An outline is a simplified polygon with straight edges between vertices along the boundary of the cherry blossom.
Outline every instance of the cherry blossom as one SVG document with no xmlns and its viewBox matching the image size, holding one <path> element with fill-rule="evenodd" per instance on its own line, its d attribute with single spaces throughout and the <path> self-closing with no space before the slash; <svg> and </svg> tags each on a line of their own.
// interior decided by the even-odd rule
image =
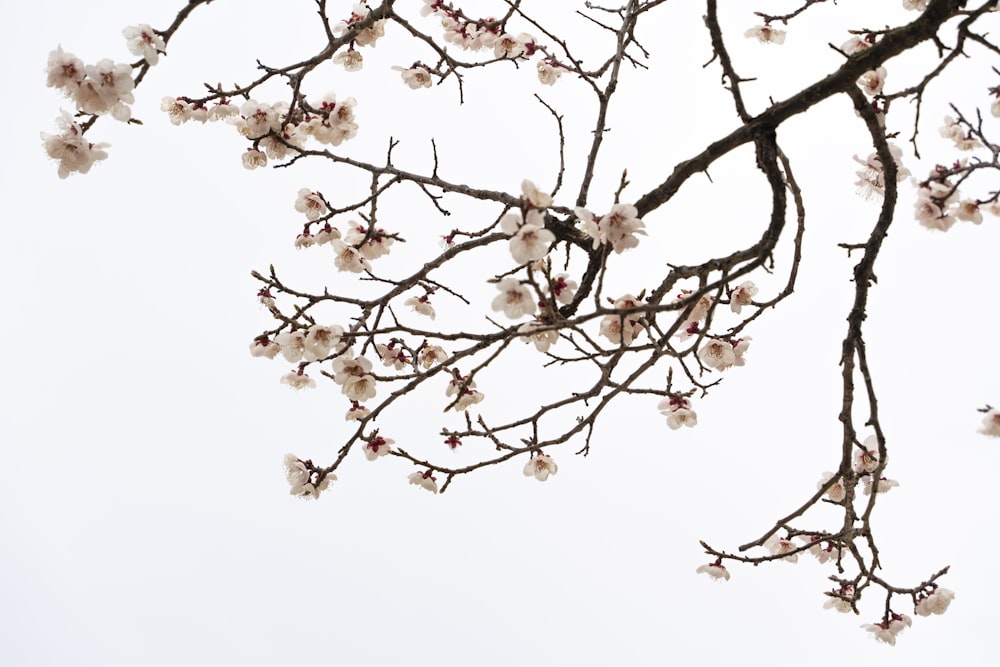
<svg viewBox="0 0 1000 667">
<path fill-rule="evenodd" d="M 344 238 L 347 243 L 355 246 L 362 257 L 370 261 L 377 259 L 388 254 L 395 240 L 383 229 L 379 228 L 370 231 L 367 227 L 355 224 L 350 227 Z"/>
<path fill-rule="evenodd" d="M 603 216 L 597 216 L 585 208 L 579 207 L 574 208 L 574 212 L 582 224 L 583 232 L 593 239 L 593 249 L 605 244 L 610 244 L 615 252 L 619 254 L 627 249 L 636 247 L 639 242 L 635 234 L 645 235 L 644 224 L 638 217 L 638 211 L 633 205 L 620 203 L 612 206 L 611 211 Z"/>
<path fill-rule="evenodd" d="M 466 410 L 472 405 L 481 402 L 485 395 L 475 389 L 475 382 L 462 375 L 455 369 L 446 389 L 446 397 L 458 396 L 451 407 L 457 412 Z"/>
<path fill-rule="evenodd" d="M 458 447 L 462 444 L 461 440 L 456 434 L 451 434 L 443 441 L 452 451 L 456 451 Z"/>
<path fill-rule="evenodd" d="M 783 30 L 778 29 L 771 27 L 768 23 L 763 25 L 755 26 L 747 30 L 744 34 L 746 38 L 756 38 L 760 43 L 767 44 L 783 44 L 787 33 Z"/>
<path fill-rule="evenodd" d="M 538 79 L 542 84 L 551 86 L 555 84 L 563 72 L 568 71 L 567 68 L 546 59 L 538 62 L 536 67 Z"/>
<path fill-rule="evenodd" d="M 858 195 L 867 200 L 884 197 L 885 187 L 884 167 L 877 153 L 872 153 L 864 161 L 855 155 L 853 159 L 865 168 L 856 172 L 859 178 L 855 183 Z M 900 182 L 909 176 L 910 172 L 902 163 L 902 150 L 894 144 L 888 143 L 889 149 L 896 166 L 896 181 Z"/>
<path fill-rule="evenodd" d="M 335 383 L 342 386 L 342 393 L 352 401 L 361 402 L 376 396 L 375 379 L 370 373 L 372 366 L 371 362 L 363 357 L 353 357 L 353 352 L 350 349 L 346 350 L 332 362 Z"/>
<path fill-rule="evenodd" d="M 436 345 L 426 345 L 420 349 L 418 356 L 419 364 L 425 369 L 429 369 L 434 365 L 447 360 L 448 356 L 444 349 Z"/>
<path fill-rule="evenodd" d="M 524 179 L 521 184 L 521 188 L 524 199 L 533 207 L 538 208 L 546 208 L 552 206 L 554 201 L 551 195 L 542 191 L 530 180 Z"/>
<path fill-rule="evenodd" d="M 550 475 L 557 473 L 558 467 L 552 458 L 545 454 L 541 453 L 537 453 L 526 463 L 523 471 L 524 475 L 530 477 L 532 476 L 539 481 L 546 481 Z"/>
<path fill-rule="evenodd" d="M 577 282 L 569 279 L 569 275 L 564 272 L 552 277 L 546 286 L 550 289 L 555 301 L 564 305 L 568 305 L 573 301 L 578 284 Z"/>
<path fill-rule="evenodd" d="M 249 170 L 253 170 L 267 165 L 267 156 L 262 152 L 255 149 L 249 149 L 242 154 L 242 162 L 244 167 Z"/>
<path fill-rule="evenodd" d="M 150 66 L 158 64 L 159 54 L 165 50 L 165 43 L 162 37 L 147 24 L 140 24 L 133 26 L 129 26 L 123 29 L 122 34 L 126 38 L 128 50 L 135 55 L 143 57 Z"/>
<path fill-rule="evenodd" d="M 95 162 L 107 158 L 107 154 L 103 149 L 107 147 L 106 143 L 94 144 L 89 142 L 84 138 L 82 130 L 67 112 L 63 111 L 57 122 L 62 130 L 61 134 L 55 135 L 40 133 L 46 153 L 51 158 L 59 161 L 58 175 L 62 179 L 66 179 L 73 172 L 87 173 Z"/>
<path fill-rule="evenodd" d="M 668 427 L 674 430 L 680 429 L 682 426 L 693 427 L 697 424 L 697 416 L 695 412 L 690 409 L 690 401 L 686 398 L 682 396 L 670 396 L 660 401 L 657 407 L 660 412 L 667 417 L 667 421 Z"/>
<path fill-rule="evenodd" d="M 48 57 L 47 70 L 47 86 L 62 89 L 67 96 L 74 96 L 86 75 L 85 67 L 82 61 L 72 54 L 63 51 L 60 45 L 56 50 L 51 51 Z"/>
<path fill-rule="evenodd" d="M 899 482 L 895 480 L 884 477 L 881 477 L 876 484 L 871 477 L 865 477 L 863 481 L 865 485 L 865 495 L 871 495 L 874 487 L 876 493 L 885 493 L 895 487 L 899 487 Z"/>
<path fill-rule="evenodd" d="M 404 305 L 410 307 L 416 312 L 426 316 L 433 320 L 435 318 L 436 314 L 429 300 L 429 295 L 425 294 L 419 297 L 409 297 L 404 301 Z"/>
<path fill-rule="evenodd" d="M 837 590 L 827 593 L 828 598 L 823 605 L 824 609 L 834 609 L 841 613 L 850 613 L 854 610 L 855 590 L 854 586 L 848 584 Z"/>
<path fill-rule="evenodd" d="M 522 341 L 526 343 L 530 342 L 534 344 L 537 350 L 544 353 L 555 343 L 559 340 L 559 333 L 558 329 L 552 328 L 542 329 L 548 325 L 540 320 L 534 320 L 520 326 L 517 331 L 521 336 Z"/>
<path fill-rule="evenodd" d="M 331 243 L 335 253 L 335 265 L 339 270 L 357 273 L 367 270 L 367 262 L 358 250 L 338 239 L 334 239 Z"/>
<path fill-rule="evenodd" d="M 409 474 L 407 478 L 410 484 L 415 484 L 435 494 L 438 493 L 438 489 L 435 476 L 433 477 L 430 470 L 423 472 L 416 472 Z"/>
<path fill-rule="evenodd" d="M 795 551 L 798 547 L 791 539 L 773 535 L 766 540 L 763 546 L 769 550 L 773 556 L 788 554 L 783 556 L 783 560 L 794 563 L 797 562 L 798 554 L 789 552 Z"/>
<path fill-rule="evenodd" d="M 520 284 L 516 278 L 504 278 L 496 284 L 500 294 L 493 299 L 491 306 L 493 311 L 503 311 L 506 316 L 511 319 L 517 319 L 525 315 L 535 314 L 536 308 L 535 300 L 527 287 Z"/>
<path fill-rule="evenodd" d="M 855 450 L 853 458 L 853 470 L 857 473 L 869 473 L 873 472 L 878 468 L 879 462 L 879 457 L 877 447 L 877 439 L 873 436 L 869 436 L 864 443 L 864 448 L 860 450 Z"/>
<path fill-rule="evenodd" d="M 751 304 L 753 297 L 757 294 L 758 289 L 752 281 L 745 281 L 735 288 L 730 295 L 730 307 L 732 311 L 737 314 L 741 313 L 742 306 Z"/>
<path fill-rule="evenodd" d="M 984 416 L 982 425 L 978 431 L 979 433 L 995 437 L 1000 437 L 1000 410 L 993 408 L 988 408 Z"/>
<path fill-rule="evenodd" d="M 293 370 L 281 377 L 281 383 L 288 384 L 292 389 L 316 388 L 316 382 L 306 374 L 301 367 L 297 370 Z"/>
<path fill-rule="evenodd" d="M 383 366 L 392 367 L 396 370 L 401 370 L 406 367 L 411 365 L 412 361 L 406 354 L 406 350 L 401 347 L 397 348 L 396 346 L 398 339 L 394 339 L 387 344 L 377 344 L 376 349 L 382 360 Z"/>
<path fill-rule="evenodd" d="M 409 69 L 397 66 L 392 67 L 392 69 L 401 72 L 401 80 L 411 89 L 416 90 L 423 88 L 430 88 L 432 84 L 431 72 L 427 67 L 418 63 Z"/>
<path fill-rule="evenodd" d="M 895 640 L 896 634 L 890 628 L 888 623 L 883 620 L 878 623 L 872 624 L 865 624 L 861 626 L 864 630 L 872 633 L 873 637 L 879 641 L 891 645 L 895 645 Z"/>
<path fill-rule="evenodd" d="M 376 434 L 365 444 L 363 451 L 367 460 L 373 461 L 380 457 L 387 455 L 391 452 L 391 446 L 395 441 L 392 439 L 384 438 Z"/>
<path fill-rule="evenodd" d="M 929 0 L 902 0 L 902 4 L 905 9 L 909 10 L 918 11 L 922 11 L 926 10 Z"/>
<path fill-rule="evenodd" d="M 864 73 L 857 81 L 857 85 L 861 88 L 863 92 L 869 96 L 875 96 L 882 92 L 887 74 L 885 67 L 879 67 Z"/>
<path fill-rule="evenodd" d="M 317 361 L 325 358 L 340 344 L 344 329 L 338 325 L 330 326 L 315 324 L 310 326 L 302 343 L 303 351 L 303 358 L 307 361 Z"/>
<path fill-rule="evenodd" d="M 717 562 L 701 565 L 696 569 L 696 573 L 705 573 L 715 581 L 726 580 L 727 582 L 730 578 L 730 574 L 726 568 L 722 565 L 720 561 L 715 561 Z"/>
<path fill-rule="evenodd" d="M 250 345 L 251 356 L 272 359 L 280 352 L 280 346 L 274 342 L 266 338 L 261 339 L 259 338 L 253 340 Z"/>
<path fill-rule="evenodd" d="M 345 415 L 345 421 L 361 421 L 370 415 L 370 410 L 356 401 L 352 401 L 352 405 Z"/>
<path fill-rule="evenodd" d="M 494 54 L 496 58 L 518 59 L 519 58 L 532 55 L 535 49 L 535 38 L 527 33 L 522 33 L 515 37 L 509 34 L 504 34 L 495 39 L 493 43 Z"/>
<path fill-rule="evenodd" d="M 874 43 L 865 38 L 856 35 L 845 41 L 839 49 L 848 55 L 852 55 L 868 49 Z"/>
<path fill-rule="evenodd" d="M 118 120 L 129 120 L 130 111 L 126 105 L 134 102 L 132 91 L 134 87 L 131 65 L 125 64 L 117 64 L 109 59 L 102 59 L 95 65 L 85 67 L 86 75 L 75 92 L 75 100 L 83 112 L 93 114 L 103 114 L 109 112 Z"/>
<path fill-rule="evenodd" d="M 827 498 L 832 501 L 838 503 L 843 502 L 846 496 L 846 489 L 842 475 L 834 484 L 827 489 L 826 494 Z M 817 485 L 817 489 L 825 487 L 829 481 L 834 477 L 834 473 L 830 472 L 824 472 L 822 477 Z"/>
<path fill-rule="evenodd" d="M 543 258 L 548 252 L 551 245 L 555 240 L 555 235 L 550 231 L 544 228 L 544 216 L 539 210 L 531 209 L 522 223 L 521 215 L 517 212 L 510 212 L 502 218 L 500 224 L 501 230 L 510 236 L 509 248 L 512 256 L 518 264 L 522 264 Z"/>
<path fill-rule="evenodd" d="M 275 336 L 275 341 L 280 347 L 282 355 L 287 362 L 294 363 L 302 359 L 305 349 L 305 344 L 306 332 L 300 329 L 282 332 Z"/>
<path fill-rule="evenodd" d="M 706 338 L 698 354 L 699 359 L 706 365 L 717 370 L 725 370 L 737 364 L 737 355 L 735 354 L 733 345 L 728 341 L 715 338 Z"/>
<path fill-rule="evenodd" d="M 958 202 L 955 211 L 955 217 L 959 220 L 971 222 L 975 224 L 981 224 L 983 219 L 978 202 L 970 199 L 964 199 Z"/>
<path fill-rule="evenodd" d="M 338 64 L 343 66 L 345 70 L 349 72 L 360 71 L 363 66 L 363 57 L 360 52 L 352 48 L 338 53 L 332 59 L 333 64 Z"/>
<path fill-rule="evenodd" d="M 923 593 L 918 599 L 915 606 L 915 613 L 920 616 L 940 615 L 946 611 L 955 596 L 954 592 L 945 588 L 937 587 L 929 594 Z"/>
<path fill-rule="evenodd" d="M 309 221 L 315 221 L 326 214 L 329 210 L 320 193 L 312 191 L 307 188 L 303 188 L 298 191 L 296 200 L 294 204 L 295 210 L 304 214 Z"/>
</svg>

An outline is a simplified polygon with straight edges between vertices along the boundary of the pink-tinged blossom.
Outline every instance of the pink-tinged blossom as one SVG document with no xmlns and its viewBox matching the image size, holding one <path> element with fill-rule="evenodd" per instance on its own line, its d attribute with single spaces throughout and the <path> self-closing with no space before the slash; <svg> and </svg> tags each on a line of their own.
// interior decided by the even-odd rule
<svg viewBox="0 0 1000 667">
<path fill-rule="evenodd" d="M 880 94 L 884 86 L 887 73 L 885 68 L 881 67 L 877 67 L 864 73 L 856 82 L 858 86 L 867 96 L 874 96 Z"/>
<path fill-rule="evenodd" d="M 547 326 L 546 323 L 539 320 L 534 320 L 520 326 L 517 331 L 524 343 L 533 343 L 538 351 L 544 353 L 548 351 L 552 344 L 558 341 L 559 337 L 558 329 L 553 328 L 538 330 Z"/>
<path fill-rule="evenodd" d="M 701 565 L 696 569 L 696 573 L 703 573 L 708 575 L 712 580 L 717 581 L 724 580 L 728 581 L 730 578 L 730 574 L 726 568 L 718 561 L 717 562 Z"/>
<path fill-rule="evenodd" d="M 583 207 L 575 207 L 574 212 L 582 224 L 582 230 L 594 241 L 592 246 L 595 250 L 602 245 L 610 244 L 615 252 L 619 254 L 627 249 L 636 247 L 639 241 L 635 234 L 645 235 L 645 225 L 638 217 L 638 211 L 633 205 L 620 203 L 612 206 L 611 211 L 603 216 L 598 216 Z"/>
<path fill-rule="evenodd" d="M 421 64 L 416 64 L 411 68 L 407 69 L 402 67 L 395 66 L 391 69 L 401 72 L 401 78 L 404 83 L 413 90 L 417 90 L 421 88 L 428 88 L 432 86 L 431 72 L 427 67 Z"/>
<path fill-rule="evenodd" d="M 107 147 L 106 143 L 95 144 L 88 142 L 84 136 L 81 128 L 66 111 L 61 111 L 61 117 L 57 121 L 62 132 L 57 135 L 41 134 L 45 151 L 49 157 L 59 162 L 58 173 L 59 177 L 63 179 L 76 172 L 86 174 L 95 162 L 107 158 L 107 154 L 103 149 Z"/>
<path fill-rule="evenodd" d="M 848 55 L 852 55 L 867 50 L 874 43 L 867 38 L 863 38 L 859 36 L 853 36 L 841 45 L 840 50 Z"/>
<path fill-rule="evenodd" d="M 376 435 L 365 444 L 363 451 L 367 460 L 373 461 L 380 457 L 387 455 L 391 452 L 391 446 L 396 441 Z"/>
<path fill-rule="evenodd" d="M 75 92 L 75 98 L 81 110 L 91 114 L 103 114 L 109 112 L 118 120 L 127 120 L 131 114 L 126 105 L 135 102 L 132 93 L 134 86 L 131 66 L 127 64 L 116 64 L 109 59 L 103 59 L 95 65 L 85 67 L 86 76 Z"/>
<path fill-rule="evenodd" d="M 982 434 L 994 437 L 1000 437 L 1000 410 L 993 408 L 989 408 L 986 412 L 983 418 L 983 422 L 978 432 Z"/>
<path fill-rule="evenodd" d="M 303 188 L 298 191 L 296 200 L 294 204 L 295 210 L 304 214 L 309 221 L 316 221 L 327 213 L 328 209 L 320 193 L 312 191 L 308 188 Z"/>
<path fill-rule="evenodd" d="M 756 26 L 749 29 L 744 33 L 746 38 L 756 38 L 761 44 L 783 44 L 786 36 L 786 32 L 772 27 L 768 24 Z"/>
<path fill-rule="evenodd" d="M 165 50 L 165 43 L 162 37 L 147 24 L 140 24 L 135 26 L 129 26 L 123 29 L 122 34 L 126 38 L 128 50 L 135 55 L 143 57 L 150 66 L 158 64 L 159 54 Z"/>
<path fill-rule="evenodd" d="M 853 470 L 857 473 L 869 473 L 874 472 L 879 466 L 878 441 L 876 436 L 872 435 L 865 439 L 862 450 L 855 449 L 853 459 Z"/>
<path fill-rule="evenodd" d="M 514 211 L 504 216 L 501 220 L 500 226 L 502 231 L 510 236 L 509 249 L 514 260 L 520 264 L 541 259 L 547 254 L 551 245 L 555 240 L 555 235 L 550 231 L 544 228 L 544 215 L 538 209 L 531 209 L 523 222 L 519 212 Z"/>
<path fill-rule="evenodd" d="M 733 313 L 740 314 L 743 305 L 751 305 L 754 296 L 758 293 L 758 289 L 752 281 L 747 281 L 734 288 L 730 296 L 730 306 Z"/>
<path fill-rule="evenodd" d="M 49 54 L 47 66 L 47 86 L 62 89 L 67 96 L 73 96 L 86 76 L 84 63 L 72 54 L 63 51 L 61 46 Z"/>
<path fill-rule="evenodd" d="M 407 478 L 410 484 L 417 485 L 435 494 L 438 493 L 438 489 L 435 476 L 433 477 L 430 470 L 423 472 L 416 472 L 409 474 Z"/>
<path fill-rule="evenodd" d="M 940 615 L 946 611 L 952 601 L 955 597 L 955 593 L 949 589 L 937 587 L 934 591 L 928 594 L 923 592 L 918 598 L 915 607 L 915 613 L 920 616 Z"/>
<path fill-rule="evenodd" d="M 524 475 L 530 477 L 532 476 L 539 481 L 543 481 L 547 480 L 549 476 L 557 473 L 558 469 L 557 465 L 552 458 L 545 454 L 539 453 L 528 460 L 523 470 Z"/>
<path fill-rule="evenodd" d="M 281 383 L 289 385 L 292 389 L 315 388 L 317 383 L 306 374 L 301 367 L 297 370 L 293 370 L 281 377 Z"/>
<path fill-rule="evenodd" d="M 795 551 L 798 547 L 791 539 L 773 535 L 762 545 L 769 550 L 773 556 L 783 556 L 783 560 L 794 563 L 797 562 L 798 554 L 789 552 Z"/>
<path fill-rule="evenodd" d="M 266 338 L 261 339 L 259 338 L 253 340 L 250 345 L 250 352 L 253 357 L 261 357 L 273 360 L 280 350 L 280 346 L 276 343 Z"/>
<path fill-rule="evenodd" d="M 501 293 L 493 299 L 491 306 L 493 311 L 503 311 L 506 316 L 511 319 L 518 319 L 525 315 L 533 315 L 536 310 L 536 304 L 531 292 L 526 286 L 520 284 L 516 278 L 504 278 L 495 285 Z"/>
</svg>

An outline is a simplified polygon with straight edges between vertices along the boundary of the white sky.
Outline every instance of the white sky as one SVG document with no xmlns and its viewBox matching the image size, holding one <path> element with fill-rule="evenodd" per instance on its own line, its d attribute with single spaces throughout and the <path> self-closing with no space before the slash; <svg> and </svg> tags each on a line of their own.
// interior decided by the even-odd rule
<svg viewBox="0 0 1000 667">
<path fill-rule="evenodd" d="M 102 120 L 91 136 L 112 143 L 109 160 L 63 182 L 39 146 L 64 100 L 43 85 L 46 56 L 58 43 L 87 62 L 130 59 L 119 31 L 133 22 L 167 26 L 178 3 L 104 1 L 99 8 L 58 0 L 45 4 L 14 1 L 0 27 L 0 44 L 12 78 L 3 112 L 11 151 L 2 168 L 4 306 L 0 467 L 0 665 L 326 664 L 581 665 L 801 661 L 822 667 L 852 660 L 890 665 L 987 664 L 999 585 L 990 575 L 999 524 L 991 489 L 1000 463 L 996 442 L 975 434 L 984 402 L 1000 403 L 993 298 L 1000 220 L 931 234 L 910 218 L 907 198 L 879 261 L 866 330 L 897 489 L 880 500 L 875 520 L 888 579 L 908 587 L 949 563 L 953 570 L 941 583 L 958 594 L 947 615 L 917 620 L 892 648 L 876 644 L 858 626 L 881 617 L 881 600 L 864 598 L 858 619 L 822 609 L 828 571 L 810 558 L 756 568 L 732 566 L 732 581 L 716 585 L 693 570 L 706 561 L 697 539 L 727 550 L 752 539 L 811 494 L 821 473 L 838 465 L 839 353 L 851 291 L 849 262 L 834 244 L 864 240 L 878 208 L 855 197 L 853 155 L 871 152 L 845 98 L 833 100 L 779 133 L 808 201 L 805 259 L 796 296 L 747 331 L 754 339 L 747 362 L 696 407 L 700 425 L 682 433 L 668 431 L 652 399 L 627 402 L 607 414 L 586 459 L 558 450 L 559 474 L 543 484 L 524 478 L 517 461 L 458 480 L 438 498 L 405 483 L 411 467 L 397 459 L 349 460 L 332 490 L 314 504 L 289 497 L 280 462 L 285 451 L 330 462 L 345 432 L 343 399 L 333 385 L 296 393 L 277 382 L 286 364 L 250 358 L 246 344 L 270 324 L 248 271 L 274 265 L 294 285 L 346 285 L 323 249 L 296 252 L 291 244 L 302 220 L 291 207 L 299 187 L 349 192 L 351 177 L 323 166 L 247 173 L 238 161 L 245 144 L 224 125 L 172 127 L 158 106 L 163 95 L 198 94 L 201 81 L 248 81 L 255 57 L 279 65 L 310 52 L 312 3 L 230 2 L 201 7 L 136 93 L 137 128 Z M 357 75 L 326 69 L 322 88 L 358 98 L 359 136 L 343 148 L 377 160 L 390 135 L 405 138 L 399 160 L 415 170 L 428 166 L 427 137 L 438 137 L 446 177 L 513 191 L 525 176 L 548 188 L 555 179 L 550 117 L 529 96 L 543 93 L 585 137 L 594 110 L 572 79 L 543 90 L 530 68 L 469 78 L 465 108 L 451 86 L 410 92 L 387 67 L 429 57 L 393 40 L 392 28 Z M 658 69 L 625 75 L 592 205 L 606 206 L 623 167 L 629 169 L 635 197 L 736 122 L 709 58 L 702 3 L 674 3 L 644 39 Z M 649 220 L 648 254 L 620 262 L 619 290 L 638 292 L 664 261 L 680 262 L 757 235 L 765 215 L 749 150 L 727 159 Z M 826 42 L 840 43 L 863 1 L 815 8 L 779 49 L 742 39 L 753 9 L 787 10 L 796 4 L 761 1 L 724 15 L 738 72 L 761 79 L 745 89 L 754 110 L 827 73 L 838 61 Z M 930 160 L 955 157 L 936 131 L 949 92 L 986 108 L 989 63 L 978 50 L 958 84 L 926 103 L 922 148 Z M 383 433 L 411 449 L 440 441 L 439 397 L 382 423 Z M 482 405 L 510 403 L 544 375 L 528 366 L 497 375 Z M 415 241 L 451 228 L 418 208 L 398 207 L 399 232 Z M 890 89 L 906 80 L 905 69 L 890 65 Z M 919 177 L 930 167 L 908 156 L 906 164 Z"/>
</svg>

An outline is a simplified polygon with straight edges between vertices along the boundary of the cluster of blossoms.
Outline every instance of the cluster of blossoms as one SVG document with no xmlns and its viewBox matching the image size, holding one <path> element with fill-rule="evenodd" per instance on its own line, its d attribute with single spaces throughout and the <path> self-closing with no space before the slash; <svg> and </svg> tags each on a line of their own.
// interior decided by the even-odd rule
<svg viewBox="0 0 1000 667">
<path fill-rule="evenodd" d="M 697 423 L 697 415 L 691 408 L 690 400 L 683 396 L 675 395 L 671 395 L 659 402 L 657 408 L 661 413 L 667 417 L 667 423 L 670 429 L 675 430 L 679 429 L 683 426 L 690 427 L 694 427 Z"/>
<path fill-rule="evenodd" d="M 64 179 L 74 172 L 87 173 L 95 162 L 106 158 L 107 154 L 104 149 L 109 145 L 105 143 L 94 144 L 87 141 L 83 134 L 82 129 L 67 112 L 63 111 L 58 122 L 61 132 L 55 135 L 41 133 L 44 147 L 49 157 L 59 162 L 58 173 L 59 177 Z"/>
<path fill-rule="evenodd" d="M 512 256 L 519 265 L 542 259 L 548 254 L 550 246 L 555 240 L 555 235 L 545 228 L 545 218 L 544 209 L 552 205 L 552 197 L 538 189 L 530 180 L 525 179 L 522 183 L 522 206 L 524 213 L 519 210 L 511 211 L 501 218 L 500 225 L 501 231 L 510 236 L 509 249 Z"/>
<path fill-rule="evenodd" d="M 359 71 L 363 65 L 363 56 L 354 46 L 374 46 L 377 40 L 385 34 L 386 19 L 380 19 L 353 35 L 348 50 L 337 53 L 333 58 L 332 62 L 343 66 L 346 71 Z M 333 27 L 333 33 L 339 36 L 350 30 L 354 29 L 355 25 L 365 20 L 371 12 L 370 8 L 365 3 L 356 3 L 350 17 L 337 23 Z"/>
<path fill-rule="evenodd" d="M 451 406 L 456 412 L 467 410 L 472 405 L 481 402 L 485 396 L 475 388 L 475 382 L 467 377 L 461 375 L 458 370 L 452 370 L 452 376 L 446 389 L 446 397 L 454 397 Z"/>
<path fill-rule="evenodd" d="M 315 469 L 310 461 L 304 461 L 291 454 L 287 454 L 283 457 L 287 480 L 290 486 L 290 494 L 296 497 L 317 499 L 322 491 L 326 490 L 332 481 L 338 479 L 332 472 L 324 474 L 320 471 Z"/>
<path fill-rule="evenodd" d="M 619 254 L 625 250 L 636 247 L 639 241 L 635 234 L 645 235 L 645 225 L 638 217 L 638 212 L 634 205 L 618 203 L 612 206 L 611 210 L 603 216 L 599 216 L 582 207 L 577 207 L 573 210 L 581 223 L 583 232 L 593 240 L 593 250 L 603 245 L 610 245 L 614 251 Z"/>
<path fill-rule="evenodd" d="M 915 204 L 915 216 L 918 222 L 926 228 L 941 231 L 948 231 L 958 220 L 980 224 L 983 219 L 982 214 L 983 210 L 995 216 L 1000 216 L 1000 202 L 994 200 L 987 203 L 981 203 L 975 199 L 963 198 L 957 187 L 950 183 L 947 175 L 950 171 L 940 166 L 935 168 L 926 181 L 920 182 L 917 186 L 917 196 Z M 956 163 L 956 168 L 964 167 L 964 162 Z"/>
<path fill-rule="evenodd" d="M 939 129 L 939 133 L 942 137 L 952 140 L 958 150 L 965 151 L 970 151 L 982 147 L 983 144 L 974 136 L 972 127 L 966 127 L 966 125 L 950 116 L 945 116 L 944 123 Z"/>
<path fill-rule="evenodd" d="M 630 345 L 636 336 L 644 330 L 644 315 L 640 311 L 624 314 L 612 314 L 604 316 L 600 324 L 600 334 L 616 345 Z M 627 294 L 613 302 L 614 309 L 633 309 L 641 305 L 634 295 Z"/>
<path fill-rule="evenodd" d="M 353 352 L 349 347 L 333 360 L 334 382 L 341 386 L 342 393 L 352 401 L 359 402 L 372 398 L 376 395 L 376 380 L 370 373 L 372 369 L 372 362 L 363 357 L 355 357 Z"/>
<path fill-rule="evenodd" d="M 131 117 L 131 110 L 128 105 L 134 102 L 132 91 L 135 85 L 132 76 L 132 66 L 128 64 L 117 64 L 109 59 L 102 59 L 95 65 L 84 66 L 83 62 L 72 54 L 64 52 L 60 46 L 49 54 L 47 70 L 47 85 L 61 90 L 65 96 L 74 101 L 78 109 L 85 114 L 98 115 L 109 114 L 119 121 L 128 121 Z"/>
</svg>

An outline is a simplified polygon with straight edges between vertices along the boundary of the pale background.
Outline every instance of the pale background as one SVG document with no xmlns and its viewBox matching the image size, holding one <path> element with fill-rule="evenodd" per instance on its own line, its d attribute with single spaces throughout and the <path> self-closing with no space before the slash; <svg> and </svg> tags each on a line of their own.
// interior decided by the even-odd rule
<svg viewBox="0 0 1000 667">
<path fill-rule="evenodd" d="M 822 609 L 828 571 L 810 558 L 758 568 L 732 566 L 732 581 L 718 585 L 693 570 L 706 561 L 697 539 L 728 549 L 753 538 L 812 493 L 821 473 L 837 466 L 840 344 L 851 294 L 850 263 L 835 243 L 863 241 L 878 209 L 854 196 L 854 155 L 871 151 L 845 97 L 830 102 L 780 131 L 810 207 L 804 261 L 796 295 L 753 327 L 748 363 L 696 406 L 700 423 L 695 430 L 669 432 L 652 399 L 623 402 L 606 414 L 587 459 L 556 450 L 560 473 L 543 484 L 524 478 L 517 462 L 477 473 L 438 498 L 405 483 L 410 467 L 400 460 L 351 458 L 331 491 L 315 503 L 289 497 L 280 462 L 285 451 L 327 462 L 344 434 L 344 400 L 329 382 L 312 392 L 294 392 L 277 382 L 287 364 L 250 358 L 246 344 L 271 322 L 255 301 L 251 270 L 275 266 L 301 283 L 347 285 L 323 249 L 296 252 L 291 245 L 302 219 L 291 207 L 300 186 L 333 196 L 351 180 L 322 166 L 247 173 L 238 162 L 245 143 L 225 125 L 172 127 L 158 106 L 163 95 L 198 94 L 201 81 L 248 81 L 255 57 L 279 65 L 311 52 L 317 37 L 310 3 L 225 2 L 200 8 L 137 93 L 138 128 L 102 120 L 91 136 L 112 143 L 109 160 L 63 182 L 39 145 L 65 101 L 43 85 L 46 54 L 58 44 L 86 61 L 132 59 L 119 32 L 134 22 L 166 26 L 180 3 L 107 1 L 99 6 L 62 2 L 8 4 L 0 34 L 9 80 L 3 112 L 9 155 L 2 165 L 3 362 L 0 422 L 0 665 L 417 664 L 459 665 L 766 664 L 770 662 L 989 665 L 998 585 L 995 577 L 997 441 L 975 434 L 984 402 L 998 403 L 994 267 L 1000 220 L 931 234 L 909 218 L 907 198 L 879 261 L 866 330 L 892 460 L 887 473 L 902 484 L 880 501 L 875 520 L 888 579 L 909 586 L 950 563 L 944 585 L 958 594 L 946 615 L 920 619 L 890 647 L 876 644 L 858 625 L 879 619 L 882 601 L 869 595 L 858 618 Z M 551 188 L 554 171 L 550 117 L 529 96 L 541 92 L 578 128 L 588 128 L 594 107 L 567 76 L 553 90 L 539 86 L 531 67 L 470 77 L 463 109 L 452 86 L 411 92 L 387 66 L 430 57 L 396 41 L 391 29 L 358 74 L 328 69 L 325 89 L 358 98 L 359 136 L 343 148 L 377 160 L 390 134 L 406 139 L 400 161 L 417 170 L 427 168 L 426 137 L 436 136 L 451 177 L 513 191 L 525 176 Z M 628 167 L 636 196 L 737 122 L 710 59 L 701 3 L 667 3 L 661 23 L 643 37 L 658 71 L 625 75 L 592 205 L 605 207 L 622 168 Z M 620 291 L 638 291 L 664 262 L 704 256 L 713 238 L 728 245 L 756 235 L 765 216 L 749 150 L 713 168 L 714 188 L 698 177 L 671 205 L 646 221 L 652 233 Z M 733 3 L 724 19 L 739 73 L 761 78 L 746 91 L 755 110 L 835 68 L 843 27 L 865 24 L 862 1 L 812 9 L 782 48 L 743 39 L 753 8 L 786 11 L 797 3 Z M 439 441 L 440 396 L 383 424 L 384 434 L 413 449 Z M 979 50 L 957 85 L 969 107 L 988 105 L 989 62 Z M 922 149 L 930 160 L 955 157 L 935 131 L 951 94 L 926 107 Z M 528 366 L 493 383 L 482 406 L 514 400 L 536 371 Z M 447 232 L 430 215 L 398 223 L 405 236 Z M 906 80 L 902 63 L 890 71 L 890 89 Z M 907 165 L 918 176 L 930 167 L 908 156 Z"/>
</svg>

